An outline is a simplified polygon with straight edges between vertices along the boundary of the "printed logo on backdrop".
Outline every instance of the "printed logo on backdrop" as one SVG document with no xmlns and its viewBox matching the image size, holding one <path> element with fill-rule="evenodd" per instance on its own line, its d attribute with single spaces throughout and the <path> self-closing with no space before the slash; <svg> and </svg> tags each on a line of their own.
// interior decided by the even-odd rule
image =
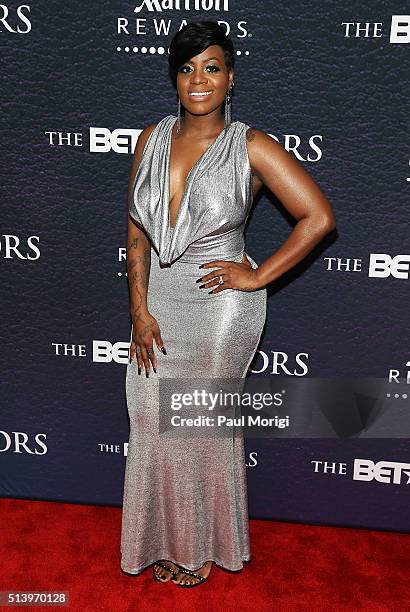
<svg viewBox="0 0 410 612">
<path fill-rule="evenodd" d="M 45 442 L 47 437 L 46 433 L 29 434 L 24 432 L 19 432 L 15 431 L 11 432 L 0 430 L 0 453 L 8 452 L 17 454 L 44 455 L 49 451 Z"/>
<path fill-rule="evenodd" d="M 294 356 L 290 356 L 285 352 L 272 350 L 268 353 L 262 350 L 256 350 L 257 362 L 254 368 L 248 371 L 257 374 L 263 373 L 275 375 L 282 375 L 300 377 L 305 376 L 308 372 L 308 366 L 307 362 L 309 357 L 307 353 L 299 353 Z M 92 340 L 92 361 L 96 363 L 114 363 L 127 365 L 129 361 L 129 349 L 130 343 L 121 341 L 113 342 L 103 339 L 98 340 Z M 62 357 L 87 357 L 87 345 L 83 344 L 64 342 L 51 342 L 55 356 Z"/>
<path fill-rule="evenodd" d="M 168 11 L 192 11 L 190 10 L 199 11 L 207 11 L 211 10 L 222 11 L 229 11 L 229 0 L 144 0 L 135 6 L 134 13 L 141 13 L 144 9 L 150 12 L 162 12 L 163 10 Z"/>
<path fill-rule="evenodd" d="M 404 372 L 396 368 L 391 368 L 388 373 L 388 377 L 387 380 L 390 386 L 386 392 L 386 397 L 390 399 L 399 400 L 408 400 L 408 387 L 410 384 L 410 361 L 407 361 L 404 365 Z"/>
<path fill-rule="evenodd" d="M 342 22 L 341 27 L 345 38 L 365 38 L 374 39 L 381 38 L 388 35 L 390 43 L 410 43 L 410 15 L 392 15 L 390 24 L 385 25 L 381 22 L 354 22 Z"/>
<path fill-rule="evenodd" d="M 91 352 L 87 353 L 87 344 L 78 344 L 66 342 L 52 342 L 51 345 L 53 347 L 54 355 L 58 357 L 73 358 L 85 358 L 91 353 L 92 361 L 96 363 L 114 363 L 126 365 L 129 361 L 129 342 L 111 342 L 107 340 L 93 340 Z"/>
<path fill-rule="evenodd" d="M 128 442 L 124 442 L 120 444 L 116 443 L 104 443 L 97 443 L 98 452 L 106 454 L 119 454 L 124 457 L 127 457 L 128 449 Z M 258 451 L 250 451 L 246 453 L 246 461 L 245 463 L 246 467 L 256 467 L 258 464 Z"/>
<path fill-rule="evenodd" d="M 249 369 L 250 373 L 259 374 L 263 373 L 275 375 L 298 376 L 305 376 L 308 372 L 308 363 L 307 363 L 309 356 L 307 353 L 299 353 L 291 357 L 285 352 L 272 350 L 268 353 L 263 350 L 259 349 L 256 352 L 256 362 L 254 367 Z"/>
<path fill-rule="evenodd" d="M 7 4 L 2 3 L 0 6 L 0 34 L 10 33 L 11 34 L 28 34 L 31 30 L 31 22 L 27 14 L 31 11 L 30 6 L 26 4 L 15 7 L 11 7 Z"/>
<path fill-rule="evenodd" d="M 367 270 L 369 278 L 381 278 L 379 279 L 393 278 L 401 280 L 408 280 L 410 268 L 410 255 L 406 254 L 392 255 L 385 253 L 371 253 L 369 256 Z M 362 272 L 364 268 L 362 258 L 352 258 L 324 257 L 323 260 L 327 262 L 326 271 L 354 273 Z"/>
<path fill-rule="evenodd" d="M 116 47 L 117 52 L 122 52 L 135 54 L 139 53 L 149 55 L 147 56 L 168 54 L 168 41 L 191 19 L 213 19 L 223 26 L 227 35 L 236 40 L 251 38 L 253 33 L 249 32 L 247 21 L 242 20 L 235 21 L 229 6 L 229 0 L 141 0 L 134 8 L 132 17 L 122 16 L 117 17 L 117 34 L 119 38 L 120 45 Z M 240 48 L 235 44 L 237 56 L 249 55 L 249 50 Z"/>
<path fill-rule="evenodd" d="M 410 463 L 399 462 L 383 460 L 379 461 L 374 461 L 370 459 L 358 458 L 354 458 L 351 471 L 352 480 L 363 482 L 371 482 L 389 485 L 410 485 Z M 314 472 L 319 474 L 333 476 L 343 476 L 348 475 L 348 464 L 344 462 L 336 462 L 321 460 L 313 460 L 311 462 L 314 468 Z"/>
<path fill-rule="evenodd" d="M 142 130 L 138 129 L 117 128 L 113 130 L 105 127 L 89 127 L 89 147 L 91 153 L 108 153 L 112 152 L 122 154 L 129 154 L 133 153 L 139 136 Z M 314 134 L 309 137 L 306 148 L 302 141 L 301 137 L 296 134 L 284 134 L 282 145 L 287 151 L 295 156 L 297 160 L 301 162 L 316 163 L 321 160 L 323 153 L 319 145 L 323 140 L 323 136 L 319 134 Z M 82 139 L 79 134 L 65 134 L 62 132 L 46 132 L 49 136 L 49 144 L 55 146 L 82 146 Z M 265 133 L 278 142 L 280 142 L 278 137 L 268 132 Z"/>
<path fill-rule="evenodd" d="M 4 234 L 0 236 L 0 256 L 4 259 L 8 259 L 35 260 L 39 259 L 41 255 L 38 245 L 40 238 L 39 236 L 31 236 L 24 238 L 14 235 Z"/>
<path fill-rule="evenodd" d="M 364 459 L 354 459 L 353 480 L 358 480 L 368 482 L 375 480 L 380 483 L 393 484 L 410 484 L 410 463 L 406 463 L 389 461 L 384 461 L 373 462 L 372 460 Z"/>
<path fill-rule="evenodd" d="M 408 280 L 409 278 L 410 255 L 397 255 L 392 257 L 388 254 L 379 254 L 370 254 L 369 271 L 369 277 L 378 278 L 385 278 L 392 277 L 398 279 Z"/>
</svg>

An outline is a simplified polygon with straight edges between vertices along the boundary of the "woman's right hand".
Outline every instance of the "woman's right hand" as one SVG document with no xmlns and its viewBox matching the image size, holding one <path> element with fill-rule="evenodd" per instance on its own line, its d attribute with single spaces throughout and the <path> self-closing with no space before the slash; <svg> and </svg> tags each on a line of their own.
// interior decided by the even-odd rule
<svg viewBox="0 0 410 612">
<path fill-rule="evenodd" d="M 132 361 L 136 354 L 138 365 L 138 373 L 141 374 L 142 364 L 144 364 L 147 376 L 149 375 L 150 363 L 151 362 L 155 373 L 156 372 L 157 362 L 154 350 L 153 343 L 154 339 L 159 350 L 166 354 L 161 335 L 160 329 L 157 321 L 148 311 L 142 312 L 140 311 L 132 313 L 133 327 L 131 344 L 130 345 L 130 361 Z"/>
</svg>

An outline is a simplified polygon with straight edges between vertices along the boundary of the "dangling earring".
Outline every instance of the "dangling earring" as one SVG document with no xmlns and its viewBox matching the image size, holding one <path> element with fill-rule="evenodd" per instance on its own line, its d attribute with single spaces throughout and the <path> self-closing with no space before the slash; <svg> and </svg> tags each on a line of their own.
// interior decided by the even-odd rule
<svg viewBox="0 0 410 612">
<path fill-rule="evenodd" d="M 178 94 L 178 112 L 177 123 L 177 127 L 176 131 L 177 135 L 179 135 L 181 130 L 181 104 L 180 99 Z"/>
<path fill-rule="evenodd" d="M 227 92 L 225 100 L 225 128 L 230 126 L 232 114 L 231 112 L 231 108 L 232 94 L 231 94 L 234 83 L 235 82 L 232 82 L 232 86 L 230 86 Z"/>
</svg>

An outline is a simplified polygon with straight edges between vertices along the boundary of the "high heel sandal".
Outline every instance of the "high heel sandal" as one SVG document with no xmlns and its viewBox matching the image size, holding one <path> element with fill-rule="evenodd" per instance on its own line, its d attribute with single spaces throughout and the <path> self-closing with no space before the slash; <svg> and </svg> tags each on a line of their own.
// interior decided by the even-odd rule
<svg viewBox="0 0 410 612">
<path fill-rule="evenodd" d="M 178 586 L 183 587 L 192 587 L 200 585 L 208 579 L 210 575 L 212 567 L 211 563 L 211 568 L 209 572 L 207 577 L 204 577 L 198 574 L 194 571 L 189 570 L 181 566 L 179 571 L 177 575 L 180 573 L 192 576 L 199 581 L 192 584 L 184 583 L 174 583 Z"/>
<path fill-rule="evenodd" d="M 161 567 L 161 568 L 166 570 L 167 571 L 171 574 L 171 579 L 173 578 L 175 579 L 179 572 L 179 570 L 174 570 L 168 565 L 160 561 L 158 561 L 154 563 L 153 570 L 153 575 L 154 579 L 160 582 L 168 582 L 168 580 L 163 580 L 163 578 L 159 576 L 155 573 L 155 566 Z"/>
</svg>

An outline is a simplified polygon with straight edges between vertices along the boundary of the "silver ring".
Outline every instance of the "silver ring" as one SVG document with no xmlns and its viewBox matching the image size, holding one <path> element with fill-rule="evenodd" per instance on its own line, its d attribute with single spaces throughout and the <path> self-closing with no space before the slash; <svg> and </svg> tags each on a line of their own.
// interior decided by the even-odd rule
<svg viewBox="0 0 410 612">
<path fill-rule="evenodd" d="M 224 281 L 223 280 L 222 276 L 219 276 L 219 280 L 218 284 L 220 285 L 221 283 L 222 285 Z"/>
<path fill-rule="evenodd" d="M 139 353 L 141 352 L 141 349 L 137 344 L 136 348 L 136 352 Z"/>
</svg>

